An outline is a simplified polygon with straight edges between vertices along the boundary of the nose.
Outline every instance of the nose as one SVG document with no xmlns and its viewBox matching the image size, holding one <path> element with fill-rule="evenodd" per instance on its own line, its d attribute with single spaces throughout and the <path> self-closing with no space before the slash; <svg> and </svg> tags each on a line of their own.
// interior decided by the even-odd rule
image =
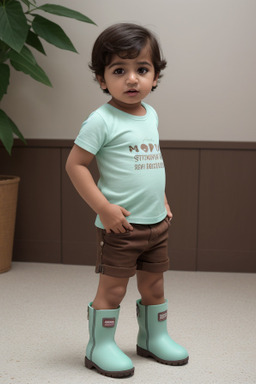
<svg viewBox="0 0 256 384">
<path fill-rule="evenodd" d="M 133 71 L 130 71 L 127 76 L 127 80 L 128 84 L 134 84 L 138 82 L 138 80 L 137 73 Z"/>
</svg>

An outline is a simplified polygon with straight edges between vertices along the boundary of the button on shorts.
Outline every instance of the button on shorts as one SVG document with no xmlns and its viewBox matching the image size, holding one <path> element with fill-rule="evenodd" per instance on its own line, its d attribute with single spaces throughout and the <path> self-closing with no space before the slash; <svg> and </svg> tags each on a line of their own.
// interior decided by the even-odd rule
<svg viewBox="0 0 256 384">
<path fill-rule="evenodd" d="M 96 273 L 100 273 L 115 277 L 131 277 L 139 270 L 158 273 L 167 271 L 169 267 L 168 248 L 167 250 L 168 240 L 169 220 L 167 216 L 164 220 L 157 224 L 149 225 L 131 224 L 133 227 L 133 231 L 127 231 L 124 233 L 114 234 L 116 233 L 106 233 L 106 231 L 97 227 L 97 252 Z"/>
</svg>

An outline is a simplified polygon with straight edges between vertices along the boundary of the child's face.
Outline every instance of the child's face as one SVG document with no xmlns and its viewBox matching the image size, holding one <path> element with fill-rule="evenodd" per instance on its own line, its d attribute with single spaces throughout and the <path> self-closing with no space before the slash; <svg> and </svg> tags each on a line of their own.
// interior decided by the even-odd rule
<svg viewBox="0 0 256 384">
<path fill-rule="evenodd" d="M 105 67 L 104 78 L 97 76 L 99 82 L 102 89 L 108 89 L 108 90 L 112 97 L 110 104 L 126 112 L 138 114 L 142 111 L 141 101 L 150 93 L 153 86 L 156 86 L 157 82 L 158 76 L 155 72 L 150 53 L 150 48 L 146 45 L 135 59 L 124 59 L 117 55 L 113 55 L 112 59 L 109 65 Z"/>
</svg>

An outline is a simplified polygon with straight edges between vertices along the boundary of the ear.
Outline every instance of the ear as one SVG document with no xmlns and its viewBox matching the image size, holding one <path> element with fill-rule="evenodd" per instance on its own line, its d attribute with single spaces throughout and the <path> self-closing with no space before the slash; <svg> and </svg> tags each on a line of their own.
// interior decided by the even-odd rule
<svg viewBox="0 0 256 384">
<path fill-rule="evenodd" d="M 101 75 L 96 75 L 96 78 L 102 90 L 103 88 L 103 90 L 107 89 L 106 83 L 105 82 L 104 77 L 100 76 Z"/>
<path fill-rule="evenodd" d="M 153 85 L 151 86 L 156 87 L 157 85 L 158 80 L 159 78 L 159 74 L 161 73 L 157 72 L 159 73 L 156 73 L 153 81 Z"/>
</svg>

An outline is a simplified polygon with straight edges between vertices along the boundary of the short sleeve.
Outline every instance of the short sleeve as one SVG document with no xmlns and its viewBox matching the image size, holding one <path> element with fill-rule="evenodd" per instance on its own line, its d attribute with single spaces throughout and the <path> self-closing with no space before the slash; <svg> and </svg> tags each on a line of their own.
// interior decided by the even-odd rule
<svg viewBox="0 0 256 384">
<path fill-rule="evenodd" d="M 85 122 L 83 123 L 79 133 L 75 140 L 75 144 L 94 155 L 96 155 L 100 149 L 104 144 L 106 140 L 106 127 L 105 123 L 103 119 L 97 112 L 93 112 Z"/>
</svg>

